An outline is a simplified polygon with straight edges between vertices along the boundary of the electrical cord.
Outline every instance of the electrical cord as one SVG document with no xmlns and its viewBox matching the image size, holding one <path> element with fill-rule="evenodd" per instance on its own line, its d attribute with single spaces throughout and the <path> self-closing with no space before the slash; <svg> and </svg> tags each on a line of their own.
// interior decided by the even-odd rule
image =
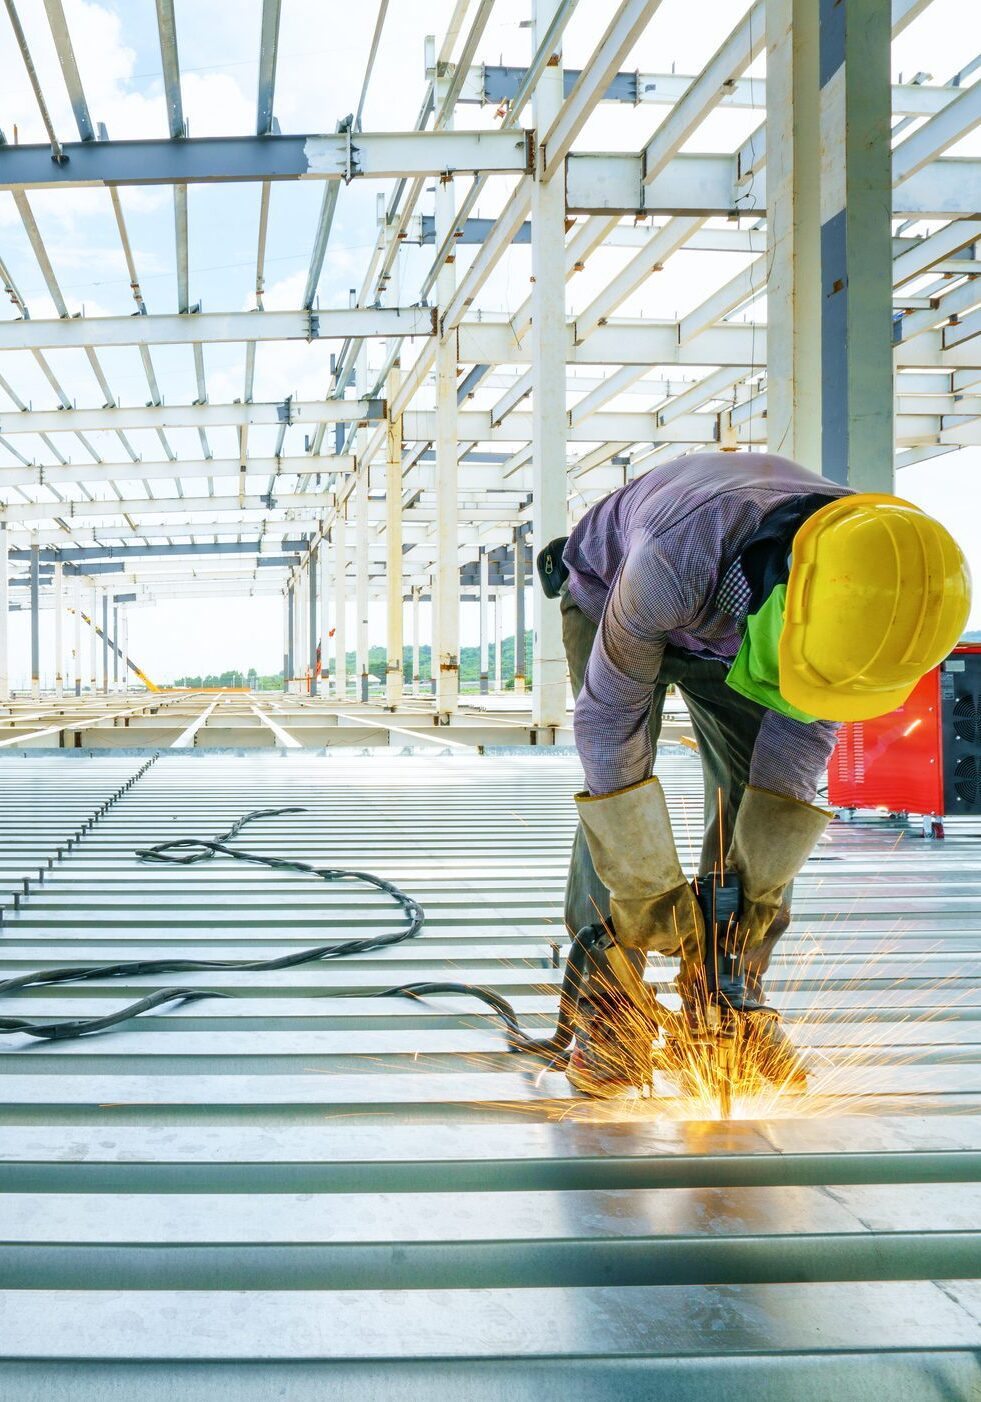
<svg viewBox="0 0 981 1402">
<path fill-rule="evenodd" d="M 246 826 L 261 819 L 305 812 L 303 806 L 255 810 L 243 816 L 226 832 L 213 839 L 178 838 L 135 852 L 140 861 L 191 867 L 220 855 L 272 869 L 314 875 L 325 881 L 358 880 L 388 894 L 402 910 L 407 922 L 405 928 L 388 934 L 341 941 L 291 953 L 275 959 L 211 961 L 182 959 L 131 961 L 115 964 L 42 970 L 0 982 L 0 996 L 35 988 L 129 976 L 206 970 L 273 971 L 374 951 L 397 944 L 419 935 L 426 917 L 421 905 L 392 882 L 358 870 L 316 867 L 304 862 L 248 852 L 228 845 Z M 470 995 L 486 1004 L 504 1023 L 509 1051 L 533 1054 L 555 1065 L 565 1064 L 573 1038 L 573 1021 L 593 953 L 610 940 L 601 926 L 589 926 L 577 934 L 571 947 L 561 988 L 556 1032 L 549 1038 L 535 1039 L 522 1032 L 512 1003 L 491 989 L 452 982 L 416 982 L 383 989 L 337 994 L 343 997 L 405 997 L 419 1000 L 430 994 Z M 68 1040 L 105 1031 L 167 1004 L 190 1002 L 209 997 L 232 998 L 239 996 L 213 990 L 175 987 L 158 990 L 105 1016 L 43 1023 L 15 1017 L 0 1016 L 0 1033 L 18 1033 L 42 1040 Z"/>
<path fill-rule="evenodd" d="M 301 807 L 254 810 L 240 818 L 228 831 L 211 840 L 186 838 L 172 840 L 135 852 L 140 861 L 189 866 L 208 861 L 218 855 L 279 870 L 313 875 L 327 882 L 358 880 L 388 894 L 401 909 L 407 921 L 405 928 L 386 934 L 336 942 L 266 960 L 145 960 L 87 967 L 68 967 L 43 970 L 0 981 L 0 997 L 33 988 L 129 976 L 209 970 L 273 971 L 379 950 L 417 936 L 423 926 L 426 914 L 418 902 L 391 882 L 362 871 L 314 866 L 308 863 L 247 852 L 227 845 L 248 825 L 260 819 L 307 811 Z M 45 1023 L 14 1017 L 0 1017 L 0 1033 L 20 1033 L 47 1040 L 65 1040 L 105 1030 L 170 1002 L 188 1002 L 207 997 L 233 997 L 237 995 L 192 988 L 161 989 L 106 1016 Z M 362 996 L 387 996 L 400 990 L 387 990 L 383 993 Z"/>
</svg>

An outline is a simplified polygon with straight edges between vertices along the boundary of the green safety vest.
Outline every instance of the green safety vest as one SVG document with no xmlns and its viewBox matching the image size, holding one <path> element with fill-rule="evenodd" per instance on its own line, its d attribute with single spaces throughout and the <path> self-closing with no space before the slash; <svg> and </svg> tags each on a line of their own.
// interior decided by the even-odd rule
<svg viewBox="0 0 981 1402">
<path fill-rule="evenodd" d="M 726 677 L 726 684 L 735 691 L 769 709 L 803 722 L 812 723 L 818 718 L 802 712 L 783 697 L 779 687 L 779 641 L 784 623 L 786 584 L 777 584 L 758 611 L 747 617 L 742 643 Z"/>
</svg>

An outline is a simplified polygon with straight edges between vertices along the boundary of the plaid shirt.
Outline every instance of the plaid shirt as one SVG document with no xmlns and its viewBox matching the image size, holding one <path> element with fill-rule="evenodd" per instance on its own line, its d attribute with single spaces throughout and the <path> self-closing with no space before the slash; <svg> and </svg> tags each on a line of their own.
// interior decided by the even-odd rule
<svg viewBox="0 0 981 1402">
<path fill-rule="evenodd" d="M 653 765 L 647 723 L 665 646 L 670 645 L 695 655 L 731 662 L 740 647 L 751 592 L 740 567 L 740 553 L 770 510 L 816 492 L 834 500 L 849 491 L 784 458 L 769 454 L 704 452 L 680 458 L 641 476 L 593 506 L 575 527 L 563 553 L 573 600 L 599 627 L 574 714 L 575 736 L 590 793 L 609 793 L 649 777 Z M 838 726 L 830 722 L 804 723 L 768 710 L 758 733 L 749 776 L 751 784 L 811 803 L 836 741 Z"/>
</svg>

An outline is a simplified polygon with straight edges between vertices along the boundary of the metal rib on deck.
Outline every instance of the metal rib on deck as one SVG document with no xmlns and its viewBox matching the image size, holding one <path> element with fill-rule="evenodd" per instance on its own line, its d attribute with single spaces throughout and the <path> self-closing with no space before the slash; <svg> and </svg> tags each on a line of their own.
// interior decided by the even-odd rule
<svg viewBox="0 0 981 1402">
<path fill-rule="evenodd" d="M 557 1395 L 700 1398 L 712 1387 L 733 1398 L 967 1398 L 980 1379 L 981 1299 L 977 1285 L 981 1183 L 978 957 L 981 929 L 978 823 L 951 821 L 945 843 L 924 842 L 889 826 L 835 826 L 796 885 L 795 924 L 773 964 L 769 988 L 815 1065 L 814 1097 L 728 1124 L 671 1120 L 659 1104 L 601 1108 L 575 1099 L 561 1074 L 508 1054 L 493 1018 L 462 996 L 417 1003 L 338 995 L 420 978 L 484 983 L 512 998 L 527 1028 L 551 1025 L 566 938 L 560 917 L 579 766 L 562 756 L 289 756 L 161 756 L 58 858 L 56 838 L 87 804 L 94 814 L 146 761 L 49 755 L 4 761 L 0 782 L 20 781 L 19 841 L 54 864 L 3 922 L 2 970 L 164 956 L 265 958 L 340 936 L 394 929 L 393 907 L 379 893 L 220 860 L 192 869 L 139 865 L 133 849 L 174 837 L 214 836 L 251 808 L 303 804 L 308 811 L 249 828 L 238 842 L 251 850 L 373 871 L 411 890 L 429 913 L 422 938 L 368 956 L 279 973 L 182 974 L 180 982 L 237 994 L 152 1014 L 126 1029 L 68 1044 L 0 1041 L 0 1385 L 19 1398 L 206 1397 L 227 1386 L 243 1397 L 540 1398 Z M 174 976 L 37 991 L 2 1008 L 47 1017 L 102 1013 Z M 701 828 L 698 760 L 680 756 L 659 763 L 687 869 Z M 673 970 L 651 966 L 663 989 Z"/>
</svg>

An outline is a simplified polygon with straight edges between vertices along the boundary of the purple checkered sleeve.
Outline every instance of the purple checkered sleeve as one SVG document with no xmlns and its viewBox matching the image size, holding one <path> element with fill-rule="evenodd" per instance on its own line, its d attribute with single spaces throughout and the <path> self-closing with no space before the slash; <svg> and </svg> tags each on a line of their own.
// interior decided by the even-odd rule
<svg viewBox="0 0 981 1402">
<path fill-rule="evenodd" d="M 608 793 L 646 779 L 651 774 L 652 760 L 648 723 L 654 687 L 659 674 L 668 631 L 683 625 L 691 615 L 691 600 L 668 562 L 660 558 L 652 542 L 646 541 L 628 553 L 609 593 L 575 707 L 574 733 L 590 793 Z"/>
<path fill-rule="evenodd" d="M 699 583 L 688 570 L 684 581 L 649 540 L 629 551 L 608 595 L 575 710 L 575 736 L 590 793 L 610 793 L 648 778 L 653 767 L 647 722 L 669 632 L 685 631 L 703 605 Z M 819 777 L 824 773 L 840 728 L 833 722 L 805 723 L 772 711 L 765 715 L 755 744 L 749 779 L 753 785 L 806 802 L 814 802 Z M 745 616 L 748 588 L 730 571 L 724 580 L 724 595 L 715 599 L 716 608 L 728 603 L 733 613 Z"/>
<path fill-rule="evenodd" d="M 754 747 L 749 776 L 751 785 L 813 804 L 817 794 L 817 783 L 825 771 L 838 737 L 839 725 L 834 722 L 818 721 L 806 723 L 769 710 L 763 719 Z"/>
</svg>

